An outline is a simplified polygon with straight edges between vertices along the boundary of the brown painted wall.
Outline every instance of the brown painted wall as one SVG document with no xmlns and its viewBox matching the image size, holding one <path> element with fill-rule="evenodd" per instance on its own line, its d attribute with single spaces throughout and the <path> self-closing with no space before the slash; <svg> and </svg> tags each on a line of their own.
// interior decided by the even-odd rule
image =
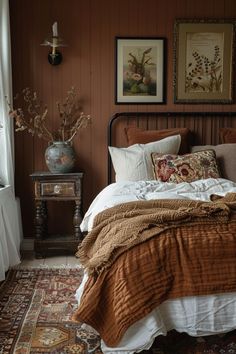
<svg viewBox="0 0 236 354">
<path fill-rule="evenodd" d="M 47 0 L 10 0 L 12 48 L 13 82 L 14 93 L 19 92 L 25 87 L 30 87 L 38 93 L 43 102 L 48 103 L 49 111 L 48 118 L 53 126 L 57 124 L 58 117 L 55 101 L 62 100 L 69 88 L 73 85 L 79 90 L 85 113 L 90 113 L 92 117 L 92 125 L 85 130 L 81 130 L 74 142 L 75 149 L 78 155 L 77 169 L 85 171 L 84 188 L 84 209 L 86 210 L 93 197 L 106 185 L 106 161 L 107 157 L 106 140 L 107 124 L 110 116 L 117 111 L 161 110 L 168 111 L 214 110 L 213 105 L 174 105 L 173 100 L 173 27 L 175 18 L 236 18 L 236 7 L 235 0 L 167 0 L 163 1 L 155 0 L 144 1 L 140 0 Z M 115 36 L 165 37 L 167 41 L 167 70 L 165 79 L 167 84 L 167 104 L 154 106 L 142 105 L 114 105 L 114 78 L 115 74 L 114 41 Z M 35 171 L 47 170 L 44 160 L 44 152 L 46 145 L 43 141 L 37 138 L 32 138 L 29 134 L 17 133 L 15 141 L 16 171 L 16 191 L 21 200 L 24 233 L 26 237 L 33 236 L 33 217 L 34 213 L 33 194 L 33 186 L 29 175 Z M 51 31 L 53 21 L 57 21 L 60 34 L 68 42 L 68 47 L 62 49 L 64 59 L 61 65 L 52 67 L 47 61 L 48 48 L 39 45 Z M 60 205 L 51 205 L 51 221 L 55 231 L 71 230 L 71 205 L 62 209 Z M 231 105 L 218 106 L 216 110 L 236 110 L 236 104 Z"/>
</svg>

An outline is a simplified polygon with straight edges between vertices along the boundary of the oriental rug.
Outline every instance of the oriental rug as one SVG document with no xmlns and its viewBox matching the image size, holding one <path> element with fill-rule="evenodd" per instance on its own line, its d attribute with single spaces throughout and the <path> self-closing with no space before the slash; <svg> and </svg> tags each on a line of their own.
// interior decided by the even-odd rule
<svg viewBox="0 0 236 354">
<path fill-rule="evenodd" d="M 99 337 L 92 333 L 86 331 L 80 323 L 71 322 L 71 316 L 77 305 L 75 297 L 75 292 L 82 280 L 83 272 L 81 268 L 70 268 L 46 269 L 33 268 L 31 269 L 15 269 L 9 271 L 6 280 L 0 286 L 0 354 L 38 354 L 42 353 L 59 354 L 102 354 Z M 172 331 L 165 337 L 161 336 L 157 338 L 151 349 L 141 353 L 160 354 L 236 354 L 236 330 L 224 335 L 195 338 Z"/>
<path fill-rule="evenodd" d="M 84 332 L 79 324 L 71 321 L 71 316 L 77 305 L 75 297 L 75 292 L 82 280 L 83 272 L 81 268 L 59 268 L 57 269 L 37 268 L 31 269 L 22 269 L 10 270 L 5 281 L 0 285 L 0 354 L 21 354 L 48 353 L 53 354 L 74 353 L 83 354 L 88 353 L 97 354 L 101 354 L 99 338 L 93 334 Z"/>
</svg>

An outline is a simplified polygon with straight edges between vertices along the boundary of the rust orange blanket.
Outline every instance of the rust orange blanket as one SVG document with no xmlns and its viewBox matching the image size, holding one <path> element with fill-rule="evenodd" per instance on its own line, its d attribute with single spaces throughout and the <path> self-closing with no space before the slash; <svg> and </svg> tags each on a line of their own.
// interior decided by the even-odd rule
<svg viewBox="0 0 236 354">
<path fill-rule="evenodd" d="M 95 328 L 108 346 L 116 346 L 129 326 L 149 313 L 157 306 L 165 300 L 185 296 L 200 295 L 236 291 L 236 222 L 234 210 L 235 206 L 235 195 L 230 195 L 225 199 L 213 203 L 195 202 L 189 206 L 188 214 L 178 220 L 180 225 L 176 225 L 176 219 L 169 228 L 170 220 L 166 221 L 166 216 L 161 217 L 168 227 L 157 228 L 156 236 L 152 233 L 151 237 L 143 238 L 142 242 L 131 242 L 128 247 L 117 253 L 115 258 L 111 256 L 112 262 L 108 258 L 109 267 L 99 268 L 99 272 L 93 271 L 86 284 L 80 305 L 74 315 L 75 320 L 84 322 Z M 185 214 L 182 204 L 175 215 Z M 142 236 L 149 228 L 144 228 L 137 236 Z M 126 229 L 132 234 L 132 227 Z M 189 222 L 181 222 L 186 219 Z M 151 228 L 154 231 L 156 226 Z M 166 215 L 164 210 L 162 215 Z M 130 220 L 132 226 L 132 216 Z"/>
<path fill-rule="evenodd" d="M 160 233 L 169 228 L 176 227 L 181 224 L 183 225 L 204 224 L 212 223 L 216 224 L 228 221 L 232 212 L 236 207 L 236 193 L 228 193 L 224 198 L 220 198 L 212 202 L 208 202 L 188 200 L 160 200 L 138 201 L 121 204 L 106 210 L 98 215 L 95 219 L 93 229 L 86 237 L 79 248 L 77 255 L 84 266 L 91 271 L 97 271 L 110 266 L 115 259 L 123 252 L 131 247 L 148 239 Z"/>
</svg>

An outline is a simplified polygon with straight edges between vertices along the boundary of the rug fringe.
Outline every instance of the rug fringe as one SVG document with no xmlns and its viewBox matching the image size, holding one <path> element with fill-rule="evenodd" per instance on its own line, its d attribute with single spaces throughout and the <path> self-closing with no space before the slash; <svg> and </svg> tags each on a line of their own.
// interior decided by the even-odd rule
<svg viewBox="0 0 236 354">
<path fill-rule="evenodd" d="M 45 264 L 33 265 L 32 266 L 28 265 L 19 265 L 21 264 L 14 266 L 9 269 L 16 270 L 21 270 L 44 269 L 81 269 L 85 268 L 80 264 L 74 265 L 68 265 L 64 264 L 58 265 L 53 265 L 55 266 Z"/>
</svg>

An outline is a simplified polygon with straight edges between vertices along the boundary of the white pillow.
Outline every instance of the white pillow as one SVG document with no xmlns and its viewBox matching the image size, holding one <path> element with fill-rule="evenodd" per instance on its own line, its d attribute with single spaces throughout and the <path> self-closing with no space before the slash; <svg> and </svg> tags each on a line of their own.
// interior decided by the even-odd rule
<svg viewBox="0 0 236 354">
<path fill-rule="evenodd" d="M 154 152 L 166 154 L 176 154 L 178 153 L 181 141 L 181 135 L 175 135 L 153 142 L 145 144 L 137 144 L 130 146 L 126 148 L 108 147 L 111 158 L 116 175 L 116 182 L 123 181 L 153 180 L 154 179 L 151 155 Z"/>
</svg>

